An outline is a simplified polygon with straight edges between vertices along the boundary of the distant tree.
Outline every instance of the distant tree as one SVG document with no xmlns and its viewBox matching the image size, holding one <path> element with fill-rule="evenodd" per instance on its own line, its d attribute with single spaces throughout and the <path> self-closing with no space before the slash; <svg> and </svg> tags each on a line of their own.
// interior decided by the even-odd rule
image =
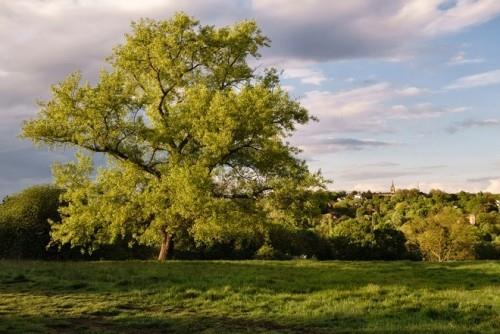
<svg viewBox="0 0 500 334">
<path fill-rule="evenodd" d="M 259 76 L 246 62 L 249 57 L 259 57 L 258 50 L 269 42 L 253 21 L 244 21 L 229 27 L 203 26 L 182 12 L 166 22 L 144 19 L 133 24 L 124 44 L 115 47 L 109 60 L 110 70 L 103 70 L 96 85 L 83 81 L 79 73 L 72 74 L 54 88 L 51 100 L 41 103 L 38 117 L 24 124 L 23 135 L 37 143 L 44 143 L 53 146 L 73 146 L 87 151 L 103 153 L 108 159 L 107 165 L 95 171 L 90 157 L 79 152 L 76 162 L 54 166 L 56 184 L 67 190 L 63 196 L 68 205 L 61 209 L 62 223 L 53 225 L 52 238 L 61 243 L 87 247 L 89 251 L 128 235 L 141 244 L 161 246 L 158 258 L 164 261 L 177 235 L 188 233 L 198 242 L 209 243 L 248 234 L 266 222 L 292 222 L 296 211 L 287 209 L 288 197 L 321 185 L 320 176 L 310 174 L 304 162 L 296 157 L 297 150 L 284 140 L 293 133 L 297 124 L 305 124 L 310 118 L 308 112 L 281 88 L 275 71 L 270 70 Z"/>
<path fill-rule="evenodd" d="M 461 212 L 452 208 L 446 207 L 439 212 L 424 219 L 416 219 L 409 223 L 405 224 L 402 228 L 408 240 L 410 248 L 418 248 L 426 260 L 441 262 L 451 260 L 457 260 L 470 259 L 474 258 L 474 247 L 478 240 L 475 227 L 469 224 L 464 218 Z"/>
</svg>

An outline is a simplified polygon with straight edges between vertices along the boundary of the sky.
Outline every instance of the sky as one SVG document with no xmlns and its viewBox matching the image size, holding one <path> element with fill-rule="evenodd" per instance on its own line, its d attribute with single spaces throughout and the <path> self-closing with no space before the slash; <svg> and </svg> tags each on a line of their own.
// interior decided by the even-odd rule
<svg viewBox="0 0 500 334">
<path fill-rule="evenodd" d="M 86 79 L 95 80 L 113 46 L 123 41 L 124 34 L 130 30 L 130 21 L 145 17 L 167 19 L 177 11 L 184 11 L 207 25 L 228 25 L 243 19 L 254 19 L 271 41 L 271 47 L 262 51 L 263 57 L 251 63 L 260 68 L 273 66 L 281 70 L 282 86 L 320 120 L 300 127 L 290 141 L 302 149 L 301 157 L 307 161 L 312 171 L 321 170 L 333 190 L 358 190 L 387 191 L 393 180 L 397 188 L 441 189 L 449 192 L 468 191 L 487 191 L 500 193 L 500 69 L 500 0 L 352 0 L 348 1 L 228 0 L 0 0 L 0 197 L 34 184 L 51 182 L 50 166 L 55 161 L 69 161 L 74 153 L 70 150 L 49 150 L 18 138 L 22 121 L 34 117 L 37 111 L 36 101 L 50 98 L 50 87 L 75 70 L 80 70 Z"/>
</svg>

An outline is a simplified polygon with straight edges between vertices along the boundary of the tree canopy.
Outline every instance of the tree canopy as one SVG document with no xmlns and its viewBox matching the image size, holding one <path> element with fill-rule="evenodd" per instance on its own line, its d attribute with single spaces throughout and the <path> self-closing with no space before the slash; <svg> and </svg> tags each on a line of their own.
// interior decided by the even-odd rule
<svg viewBox="0 0 500 334">
<path fill-rule="evenodd" d="M 162 246 L 159 258 L 164 260 L 175 234 L 189 232 L 198 242 L 209 243 L 232 235 L 253 233 L 269 222 L 293 222 L 297 212 L 286 210 L 289 196 L 322 185 L 321 177 L 308 171 L 305 162 L 296 157 L 297 150 L 286 141 L 299 124 L 307 123 L 311 118 L 307 111 L 280 87 L 278 75 L 273 69 L 258 72 L 248 64 L 250 58 L 259 58 L 259 49 L 270 43 L 253 21 L 243 21 L 228 27 L 205 26 L 182 12 L 168 20 L 162 21 L 143 19 L 132 24 L 132 32 L 126 35 L 124 44 L 116 46 L 108 60 L 110 69 L 101 71 L 97 84 L 89 84 L 77 71 L 52 88 L 52 99 L 41 103 L 37 117 L 24 123 L 23 136 L 37 143 L 57 147 L 71 146 L 81 149 L 75 162 L 54 165 L 55 183 L 66 190 L 61 198 L 69 204 L 61 208 L 62 222 L 52 225 L 52 238 L 57 242 L 87 247 L 91 251 L 101 245 L 128 236 L 142 244 Z M 99 152 L 107 157 L 106 165 L 96 169 L 88 152 Z"/>
</svg>

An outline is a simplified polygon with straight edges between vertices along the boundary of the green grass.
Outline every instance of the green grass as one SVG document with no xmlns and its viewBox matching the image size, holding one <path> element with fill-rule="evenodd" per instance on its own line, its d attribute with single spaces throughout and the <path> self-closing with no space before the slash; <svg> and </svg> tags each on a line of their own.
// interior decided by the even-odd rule
<svg viewBox="0 0 500 334">
<path fill-rule="evenodd" d="M 500 333 L 500 262 L 460 262 L 443 264 L 399 262 L 233 261 L 174 261 L 163 263 L 134 261 L 126 262 L 30 262 L 0 261 L 0 333 L 346 333 Z"/>
</svg>

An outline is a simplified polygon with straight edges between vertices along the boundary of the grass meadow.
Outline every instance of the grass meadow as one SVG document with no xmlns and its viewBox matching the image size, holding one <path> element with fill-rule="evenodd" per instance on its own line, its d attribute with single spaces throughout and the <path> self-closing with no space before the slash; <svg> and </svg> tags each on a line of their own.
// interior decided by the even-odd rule
<svg viewBox="0 0 500 334">
<path fill-rule="evenodd" d="M 500 333 L 500 261 L 459 262 L 442 264 L 417 262 L 326 262 L 297 260 L 293 261 L 169 261 L 162 263 L 147 261 L 105 262 L 66 262 L 0 261 L 0 333 L 453 333 Z"/>
</svg>

